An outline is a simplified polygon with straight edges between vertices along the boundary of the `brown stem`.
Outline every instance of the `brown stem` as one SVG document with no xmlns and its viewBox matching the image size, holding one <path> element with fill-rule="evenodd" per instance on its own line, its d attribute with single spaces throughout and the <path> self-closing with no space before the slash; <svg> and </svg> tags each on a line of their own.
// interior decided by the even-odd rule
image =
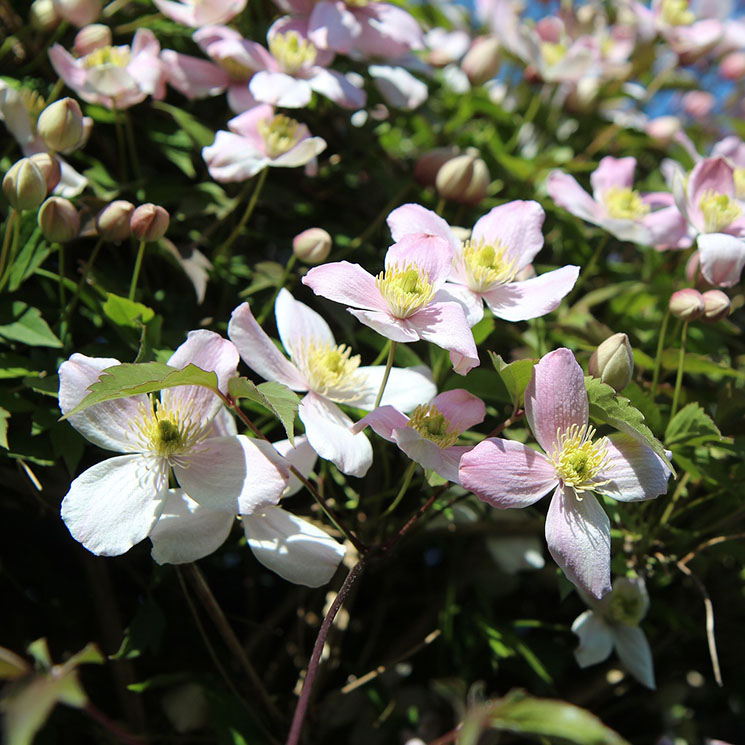
<svg viewBox="0 0 745 745">
<path fill-rule="evenodd" d="M 524 409 L 517 409 L 514 413 L 491 431 L 486 437 L 493 437 L 501 433 L 505 429 L 521 419 L 525 414 Z"/>
<path fill-rule="evenodd" d="M 102 726 L 109 732 L 119 741 L 128 745 L 145 745 L 144 741 L 137 738 L 123 729 L 91 703 L 87 702 L 83 708 L 88 715 Z"/>
</svg>

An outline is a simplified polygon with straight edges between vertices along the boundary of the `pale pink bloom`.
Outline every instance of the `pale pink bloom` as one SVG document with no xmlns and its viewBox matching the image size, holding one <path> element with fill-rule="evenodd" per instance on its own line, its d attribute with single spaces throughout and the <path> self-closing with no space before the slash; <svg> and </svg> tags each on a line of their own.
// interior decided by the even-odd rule
<svg viewBox="0 0 745 745">
<path fill-rule="evenodd" d="M 685 219 L 676 206 L 673 195 L 663 192 L 641 194 L 633 188 L 636 159 L 632 157 L 616 158 L 608 156 L 601 160 L 598 167 L 590 176 L 593 193 L 592 197 L 579 185 L 575 178 L 560 171 L 552 171 L 547 181 L 547 189 L 550 197 L 559 205 L 578 217 L 603 228 L 619 239 L 645 245 L 682 248 L 692 244 Z"/>
<path fill-rule="evenodd" d="M 111 109 L 126 109 L 142 101 L 149 95 L 160 100 L 165 96 L 165 74 L 160 58 L 160 46 L 153 32 L 147 29 L 139 29 L 134 36 L 132 45 L 112 46 L 101 47 L 80 58 L 75 58 L 58 43 L 48 51 L 51 62 L 59 77 L 85 101 L 101 105 Z"/>
<path fill-rule="evenodd" d="M 258 374 L 267 380 L 279 382 L 296 391 L 309 391 L 301 401 L 298 413 L 311 446 L 322 457 L 333 462 L 343 473 L 363 477 L 372 463 L 372 449 L 366 436 L 352 432 L 353 421 L 335 404 L 339 403 L 367 410 L 372 409 L 384 372 L 384 366 L 359 367 L 360 358 L 344 345 L 337 345 L 329 326 L 318 313 L 293 298 L 289 291 L 282 289 L 277 297 L 275 311 L 278 333 L 290 359 L 284 356 L 254 319 L 248 302 L 233 310 L 227 333 L 237 347 L 244 362 Z M 382 401 L 408 411 L 431 399 L 437 390 L 428 375 L 418 370 L 393 368 Z"/>
<path fill-rule="evenodd" d="M 306 165 L 315 159 L 326 147 L 326 141 L 319 137 L 312 137 L 307 126 L 283 115 L 275 115 L 272 106 L 261 104 L 228 121 L 230 131 L 218 130 L 213 144 L 202 149 L 202 154 L 211 176 L 220 182 L 244 181 L 268 167 L 279 167 L 292 168 Z"/>
<path fill-rule="evenodd" d="M 745 242 L 743 238 L 723 233 L 699 234 L 697 241 L 699 262 L 701 273 L 709 284 L 721 287 L 731 287 L 739 282 L 745 263 Z"/>
<path fill-rule="evenodd" d="M 103 3 L 102 0 L 53 0 L 53 7 L 60 18 L 80 28 L 96 21 L 101 13 Z"/>
<path fill-rule="evenodd" d="M 429 91 L 426 84 L 412 75 L 408 70 L 400 66 L 370 65 L 368 71 L 377 89 L 387 104 L 393 107 L 408 110 L 416 109 L 427 99 Z"/>
<path fill-rule="evenodd" d="M 461 29 L 450 30 L 440 27 L 436 27 L 426 32 L 424 38 L 427 50 L 426 59 L 431 65 L 440 66 L 459 61 L 467 52 L 471 44 L 471 37 L 469 33 Z"/>
<path fill-rule="evenodd" d="M 716 102 L 715 97 L 709 91 L 693 90 L 684 94 L 681 99 L 681 104 L 685 112 L 694 119 L 699 120 L 705 119 L 712 111 Z"/>
<path fill-rule="evenodd" d="M 155 4 L 161 13 L 183 25 L 198 28 L 205 26 L 225 23 L 243 11 L 248 0 L 183 0 L 179 3 L 172 0 L 154 0 Z"/>
<path fill-rule="evenodd" d="M 277 503 L 288 484 L 289 472 L 287 463 L 267 442 L 236 434 L 218 396 L 205 387 L 183 386 L 162 390 L 159 402 L 144 394 L 100 403 L 68 418 L 71 424 L 87 439 L 102 448 L 125 453 L 92 466 L 73 481 L 61 507 L 61 515 L 73 537 L 95 555 L 120 555 L 149 535 L 160 518 L 169 497 L 169 475 L 172 470 L 181 487 L 193 500 L 214 510 L 247 515 Z M 216 374 L 220 391 L 227 392 L 227 381 L 236 374 L 238 352 L 230 342 L 207 330 L 193 331 L 168 361 L 173 368 L 180 369 L 191 363 Z M 66 415 L 86 397 L 89 387 L 106 368 L 120 364 L 115 358 L 90 358 L 77 353 L 60 366 L 60 410 Z"/>
<path fill-rule="evenodd" d="M 447 279 L 451 267 L 456 239 L 443 237 L 448 225 L 435 214 L 421 208 L 426 214 L 419 233 L 413 233 L 413 223 L 407 223 L 408 234 L 402 235 L 395 225 L 396 209 L 388 218 L 395 242 L 388 250 L 385 259 L 385 271 L 374 277 L 359 265 L 343 261 L 314 267 L 302 279 L 316 294 L 353 307 L 346 309 L 361 322 L 393 341 L 404 343 L 424 340 L 448 350 L 456 373 L 465 374 L 479 363 L 478 353 L 464 310 L 457 302 L 437 301 L 436 295 Z"/>
<path fill-rule="evenodd" d="M 530 506 L 555 489 L 546 519 L 545 533 L 549 550 L 570 581 L 598 599 L 610 589 L 610 523 L 593 491 L 625 502 L 651 499 L 666 491 L 670 470 L 650 448 L 630 436 L 618 434 L 592 441 L 595 431 L 589 424 L 589 407 L 583 373 L 570 350 L 560 349 L 546 354 L 535 367 L 525 393 L 525 410 L 529 426 L 546 455 L 516 441 L 489 437 L 461 458 L 460 483 L 484 501 L 500 509 Z"/>
<path fill-rule="evenodd" d="M 393 406 L 380 406 L 354 425 L 353 431 L 361 431 L 368 425 L 379 435 L 389 441 L 395 442 L 404 453 L 424 468 L 435 472 L 449 481 L 459 484 L 458 469 L 462 455 L 474 447 L 455 444 L 460 435 L 471 427 L 482 422 L 485 415 L 485 405 L 479 398 L 462 389 L 456 389 L 439 394 L 429 403 L 418 406 L 409 417 Z"/>
</svg>

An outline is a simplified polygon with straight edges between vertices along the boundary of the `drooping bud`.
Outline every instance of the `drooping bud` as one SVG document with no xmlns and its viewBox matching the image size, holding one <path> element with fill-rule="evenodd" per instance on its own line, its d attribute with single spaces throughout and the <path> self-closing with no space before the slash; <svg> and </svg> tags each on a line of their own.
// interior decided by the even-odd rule
<svg viewBox="0 0 745 745">
<path fill-rule="evenodd" d="M 434 187 L 436 182 L 437 173 L 444 164 L 460 153 L 459 149 L 454 147 L 444 147 L 428 151 L 421 155 L 416 162 L 414 169 L 414 177 L 421 185 Z"/>
<path fill-rule="evenodd" d="M 107 241 L 116 242 L 121 242 L 131 235 L 130 220 L 135 209 L 133 204 L 125 200 L 116 200 L 105 207 L 98 215 L 96 219 L 96 225 L 97 231 L 100 237 Z"/>
<path fill-rule="evenodd" d="M 17 210 L 30 210 L 38 208 L 47 195 L 46 181 L 40 169 L 30 158 L 22 158 L 9 169 L 3 180 L 3 191 L 10 205 Z"/>
<path fill-rule="evenodd" d="M 100 48 L 111 46 L 112 40 L 112 34 L 111 30 L 108 26 L 101 24 L 91 24 L 81 28 L 75 37 L 73 49 L 77 57 L 83 57 Z"/>
<path fill-rule="evenodd" d="M 169 226 L 170 220 L 170 215 L 163 207 L 150 203 L 146 203 L 136 208 L 131 216 L 130 225 L 132 234 L 136 239 L 148 242 L 153 242 L 158 240 L 164 236 Z"/>
<path fill-rule="evenodd" d="M 685 321 L 692 321 L 697 319 L 703 314 L 705 307 L 704 301 L 701 293 L 694 289 L 688 288 L 674 292 L 669 301 L 669 309 L 673 316 Z"/>
<path fill-rule="evenodd" d="M 704 304 L 703 320 L 714 322 L 718 321 L 726 317 L 729 313 L 731 305 L 729 297 L 722 291 L 717 289 L 713 289 L 702 293 Z"/>
<path fill-rule="evenodd" d="M 49 153 L 36 153 L 29 158 L 39 169 L 44 177 L 48 194 L 57 186 L 61 178 L 61 170 L 59 162 L 54 156 Z"/>
<path fill-rule="evenodd" d="M 98 18 L 102 9 L 102 5 L 101 0 L 54 0 L 54 6 L 58 14 L 65 20 L 79 28 L 95 22 Z"/>
<path fill-rule="evenodd" d="M 630 383 L 634 368 L 633 353 L 627 335 L 623 333 L 616 333 L 600 344 L 591 357 L 588 367 L 589 373 L 618 392 L 622 390 Z"/>
<path fill-rule="evenodd" d="M 332 239 L 329 233 L 321 228 L 315 227 L 306 230 L 295 236 L 293 240 L 293 253 L 304 263 L 313 265 L 321 263 L 325 261 L 329 254 L 332 246 Z"/>
<path fill-rule="evenodd" d="M 55 9 L 53 0 L 34 0 L 29 11 L 29 19 L 33 28 L 44 33 L 53 30 L 59 23 L 61 19 Z"/>
<path fill-rule="evenodd" d="M 499 40 L 494 36 L 482 36 L 475 39 L 461 64 L 461 68 L 466 74 L 473 85 L 480 85 L 495 77 L 500 67 L 501 61 Z"/>
<path fill-rule="evenodd" d="M 40 115 L 37 124 L 37 131 L 49 148 L 55 151 L 65 151 L 75 148 L 80 142 L 83 136 L 84 129 L 83 122 L 83 116 L 80 106 L 74 99 L 67 97 L 56 102 L 45 108 Z"/>
<path fill-rule="evenodd" d="M 486 195 L 490 181 L 490 176 L 485 162 L 479 156 L 478 152 L 470 148 L 466 153 L 451 159 L 444 164 L 437 173 L 436 184 L 439 195 L 448 200 L 474 206 L 480 203 Z"/>
<path fill-rule="evenodd" d="M 42 205 L 38 214 L 38 224 L 45 238 L 51 242 L 65 243 L 77 237 L 80 230 L 80 217 L 74 205 L 67 199 L 53 196 L 47 199 Z"/>
</svg>

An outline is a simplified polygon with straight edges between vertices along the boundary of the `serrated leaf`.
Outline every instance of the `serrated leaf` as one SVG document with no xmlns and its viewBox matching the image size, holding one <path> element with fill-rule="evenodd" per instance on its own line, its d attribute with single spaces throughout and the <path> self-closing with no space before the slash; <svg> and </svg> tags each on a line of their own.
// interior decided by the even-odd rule
<svg viewBox="0 0 745 745">
<path fill-rule="evenodd" d="M 671 420 L 665 432 L 665 442 L 668 447 L 685 444 L 690 445 L 699 445 L 712 441 L 720 441 L 721 433 L 714 422 L 698 403 L 692 402 L 681 409 Z"/>
<path fill-rule="evenodd" d="M 108 293 L 106 302 L 103 304 L 102 309 L 104 313 L 111 321 L 117 325 L 141 329 L 142 324 L 147 324 L 155 315 L 154 311 L 141 303 L 132 301 L 124 297 L 116 295 L 112 293 Z"/>
<path fill-rule="evenodd" d="M 519 360 L 511 363 L 507 363 L 497 354 L 489 352 L 490 357 L 495 368 L 506 388 L 509 394 L 515 410 L 519 408 L 523 402 L 524 392 L 531 378 L 536 361 L 531 359 Z"/>
<path fill-rule="evenodd" d="M 103 402 L 140 394 L 145 394 L 172 387 L 184 385 L 198 385 L 217 392 L 218 388 L 216 373 L 205 371 L 191 363 L 182 369 L 176 369 L 160 362 L 149 362 L 147 363 L 125 363 L 104 369 L 97 380 L 87 388 L 90 392 L 82 402 L 62 418 L 65 419 L 93 405 Z"/>
<path fill-rule="evenodd" d="M 8 448 L 7 434 L 8 426 L 8 421 L 10 417 L 10 412 L 0 406 L 0 446 L 7 450 Z"/>
<path fill-rule="evenodd" d="M 228 381 L 228 393 L 234 399 L 247 398 L 270 410 L 280 421 L 292 445 L 294 446 L 294 421 L 298 408 L 300 400 L 296 394 L 284 385 L 274 382 L 267 382 L 256 385 L 245 377 L 234 377 Z"/>
<path fill-rule="evenodd" d="M 62 347 L 62 343 L 52 331 L 37 308 L 31 307 L 21 301 L 14 301 L 9 305 L 5 304 L 0 313 L 0 319 L 7 322 L 0 325 L 0 336 L 12 341 L 16 341 L 31 346 L 57 348 Z"/>
<path fill-rule="evenodd" d="M 671 470 L 674 477 L 676 472 L 666 454 L 665 449 L 646 424 L 644 416 L 639 410 L 634 407 L 628 399 L 618 394 L 615 390 L 598 379 L 586 375 L 585 386 L 587 391 L 591 416 L 595 419 L 609 424 L 649 446 L 664 462 Z"/>
</svg>

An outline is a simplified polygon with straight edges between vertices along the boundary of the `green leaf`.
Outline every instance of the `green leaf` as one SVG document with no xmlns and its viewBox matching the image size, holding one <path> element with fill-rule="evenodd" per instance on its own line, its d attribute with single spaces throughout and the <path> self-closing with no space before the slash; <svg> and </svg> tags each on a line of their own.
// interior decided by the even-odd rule
<svg viewBox="0 0 745 745">
<path fill-rule="evenodd" d="M 525 389 L 531 378 L 534 365 L 536 364 L 536 360 L 528 359 L 507 363 L 498 355 L 492 352 L 488 352 L 495 368 L 506 388 L 509 394 L 516 411 L 521 406 L 523 399 Z"/>
<path fill-rule="evenodd" d="M 153 103 L 153 108 L 160 110 L 171 115 L 175 121 L 193 140 L 196 145 L 201 148 L 212 144 L 215 137 L 214 132 L 202 124 L 190 114 L 184 110 L 166 103 L 158 101 Z"/>
<path fill-rule="evenodd" d="M 713 441 L 720 441 L 721 433 L 714 422 L 698 403 L 693 402 L 681 409 L 671 420 L 665 433 L 665 442 L 668 447 L 678 446 L 683 444 L 690 445 L 699 445 Z"/>
<path fill-rule="evenodd" d="M 0 446 L 7 450 L 8 448 L 7 434 L 8 426 L 8 421 L 10 417 L 10 412 L 0 406 Z"/>
<path fill-rule="evenodd" d="M 639 410 L 632 405 L 628 399 L 618 394 L 615 390 L 598 379 L 586 375 L 585 386 L 587 391 L 590 409 L 590 416 L 596 420 L 610 424 L 625 433 L 648 445 L 668 466 L 675 477 L 676 472 L 666 454 L 665 449 L 646 424 L 644 416 Z"/>
<path fill-rule="evenodd" d="M 140 656 L 146 650 L 157 652 L 161 644 L 166 624 L 165 616 L 156 603 L 151 599 L 147 599 L 138 609 L 130 625 L 126 631 L 119 650 L 111 656 L 111 659 L 133 659 Z"/>
<path fill-rule="evenodd" d="M 713 361 L 708 357 L 692 353 L 686 353 L 684 357 L 683 371 L 688 374 L 719 375 L 741 379 L 745 379 L 745 372 L 734 369 L 725 364 L 721 364 Z M 661 363 L 663 368 L 667 370 L 677 370 L 679 361 L 679 350 L 673 349 L 667 349 L 662 353 Z"/>
<path fill-rule="evenodd" d="M 234 377 L 228 381 L 228 393 L 234 399 L 247 398 L 270 410 L 280 421 L 287 434 L 290 443 L 294 446 L 294 421 L 300 400 L 296 394 L 284 385 L 274 382 L 267 382 L 256 385 L 245 377 Z"/>
<path fill-rule="evenodd" d="M 12 353 L 0 352 L 0 379 L 8 379 L 36 375 L 40 373 L 32 367 L 30 361 L 24 356 Z"/>
<path fill-rule="evenodd" d="M 149 393 L 167 388 L 184 385 L 200 385 L 216 392 L 218 388 L 217 377 L 214 372 L 205 371 L 192 364 L 178 370 L 160 362 L 150 362 L 146 363 L 126 363 L 110 367 L 103 370 L 97 381 L 89 386 L 90 394 L 62 419 L 66 418 L 98 403 L 130 396 Z"/>
<path fill-rule="evenodd" d="M 46 241 L 42 240 L 41 232 L 36 223 L 36 216 L 33 212 L 25 213 L 20 241 L 22 248 L 15 260 L 10 271 L 8 287 L 9 292 L 14 292 L 43 263 L 52 251 L 51 247 Z M 29 219 L 32 225 L 26 224 Z"/>
<path fill-rule="evenodd" d="M 32 346 L 57 348 L 62 347 L 62 343 L 52 331 L 37 308 L 31 307 L 21 301 L 14 301 L 9 306 L 7 302 L 2 305 L 0 312 L 0 319 L 7 322 L 0 325 L 0 337 Z"/>
<path fill-rule="evenodd" d="M 140 329 L 143 324 L 147 324 L 155 315 L 154 311 L 150 308 L 142 304 L 108 292 L 106 301 L 102 307 L 104 313 L 115 325 L 130 327 Z"/>
</svg>

